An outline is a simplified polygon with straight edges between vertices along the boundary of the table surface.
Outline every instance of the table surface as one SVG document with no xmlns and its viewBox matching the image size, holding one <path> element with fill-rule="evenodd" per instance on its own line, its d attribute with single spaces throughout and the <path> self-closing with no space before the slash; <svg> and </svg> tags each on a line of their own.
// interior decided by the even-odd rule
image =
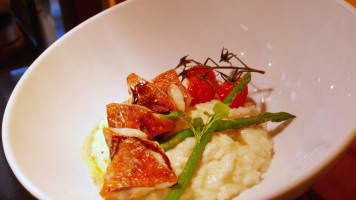
<svg viewBox="0 0 356 200">
<path fill-rule="evenodd" d="M 314 186 L 296 200 L 312 200 L 327 199 L 325 200 L 342 199 L 346 200 L 356 199 L 356 156 L 356 139 L 350 147 L 340 159 L 327 174 L 322 177 Z M 1 141 L 0 156 L 0 199 L 5 200 L 28 200 L 35 199 L 18 181 L 12 172 L 6 160 L 3 150 Z M 2 122 L 3 113 L 8 99 L 15 85 L 25 70 L 25 69 L 10 73 L 8 72 L 4 73 L 0 73 L 0 122 Z M 0 125 L 0 131 L 1 129 L 1 123 Z"/>
</svg>

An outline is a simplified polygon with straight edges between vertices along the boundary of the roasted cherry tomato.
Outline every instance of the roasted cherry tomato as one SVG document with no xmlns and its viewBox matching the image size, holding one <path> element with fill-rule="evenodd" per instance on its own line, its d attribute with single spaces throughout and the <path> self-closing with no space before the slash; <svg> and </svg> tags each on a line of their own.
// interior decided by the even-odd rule
<svg viewBox="0 0 356 200">
<path fill-rule="evenodd" d="M 215 95 L 215 89 L 213 85 L 206 80 L 203 80 L 198 77 L 198 76 L 194 76 L 190 78 L 189 78 L 187 83 L 188 87 L 188 90 L 192 98 L 191 105 L 194 105 L 200 103 L 204 103 L 214 99 Z"/>
<path fill-rule="evenodd" d="M 219 87 L 217 92 L 220 99 L 222 101 L 225 99 L 227 95 L 231 92 L 234 87 L 233 83 L 226 81 L 224 81 Z M 231 105 L 230 104 L 230 108 L 237 108 L 244 105 L 246 99 L 248 94 L 248 87 L 246 86 L 244 90 L 236 96 Z M 240 78 L 235 82 L 238 83 L 241 81 L 241 78 Z"/>
<path fill-rule="evenodd" d="M 214 71 L 209 68 L 208 66 L 202 65 L 197 65 L 190 68 L 189 69 L 189 70 L 193 70 L 187 73 L 188 77 L 187 86 L 188 86 L 188 90 L 192 98 L 191 106 L 192 105 L 200 103 L 204 103 L 214 99 L 215 95 L 215 85 L 216 79 Z"/>
</svg>

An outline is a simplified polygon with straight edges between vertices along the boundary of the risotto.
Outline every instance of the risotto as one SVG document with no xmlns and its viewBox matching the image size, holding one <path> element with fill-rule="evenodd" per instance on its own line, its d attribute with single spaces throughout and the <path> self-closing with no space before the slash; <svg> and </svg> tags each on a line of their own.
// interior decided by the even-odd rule
<svg viewBox="0 0 356 200">
<path fill-rule="evenodd" d="M 182 199 L 230 199 L 236 196 L 245 190 L 261 182 L 263 172 L 267 171 L 271 161 L 273 153 L 273 142 L 268 135 L 266 124 L 260 124 L 238 129 L 231 129 L 215 132 L 204 151 L 200 162 L 191 182 L 181 198 Z M 99 127 L 92 135 L 90 147 L 90 154 L 91 160 L 96 167 L 96 171 L 93 175 L 99 187 L 101 187 L 103 178 L 105 173 L 109 158 L 109 150 L 106 144 L 102 131 L 102 127 L 107 127 L 106 118 L 100 122 Z M 174 148 L 167 151 L 166 153 L 177 176 L 181 173 L 195 145 L 195 138 L 191 137 L 186 139 Z M 219 100 L 213 100 L 207 103 L 197 104 L 186 113 L 193 117 L 207 117 L 202 113 L 205 111 L 212 112 L 213 105 Z M 258 113 L 257 109 L 252 105 L 246 105 L 248 106 L 230 109 L 230 118 L 237 118 L 254 115 Z M 163 199 L 170 189 L 166 188 L 153 191 L 140 199 Z"/>
</svg>

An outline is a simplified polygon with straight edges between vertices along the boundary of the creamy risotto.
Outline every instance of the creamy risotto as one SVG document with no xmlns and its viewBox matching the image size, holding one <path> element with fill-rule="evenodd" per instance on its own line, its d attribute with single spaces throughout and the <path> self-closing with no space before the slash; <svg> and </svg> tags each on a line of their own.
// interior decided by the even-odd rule
<svg viewBox="0 0 356 200">
<path fill-rule="evenodd" d="M 231 129 L 223 131 L 215 132 L 203 153 L 202 158 L 188 187 L 183 194 L 182 199 L 230 199 L 236 196 L 245 190 L 259 183 L 262 178 L 262 174 L 269 168 L 273 153 L 273 142 L 270 138 L 265 124 L 237 129 Z M 87 153 L 90 155 L 92 164 L 96 170 L 92 170 L 94 178 L 97 182 L 100 188 L 110 156 L 101 128 L 107 126 L 106 120 L 102 120 L 98 128 L 89 139 L 88 149 Z M 166 152 L 173 169 L 177 176 L 181 173 L 195 145 L 195 138 L 191 137 L 182 142 L 172 149 Z M 193 117 L 206 117 L 203 113 L 205 110 L 213 114 L 212 107 L 219 100 L 213 100 L 210 102 L 196 105 L 186 113 Z M 242 107 L 230 109 L 230 118 L 236 118 L 255 115 L 259 113 L 253 105 L 247 105 Z M 171 189 L 167 188 L 153 191 L 141 199 L 163 199 Z"/>
</svg>

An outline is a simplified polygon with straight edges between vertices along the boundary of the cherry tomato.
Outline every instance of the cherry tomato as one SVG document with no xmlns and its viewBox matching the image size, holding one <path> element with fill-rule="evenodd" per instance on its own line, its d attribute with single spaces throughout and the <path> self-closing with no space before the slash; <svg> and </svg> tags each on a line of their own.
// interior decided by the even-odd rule
<svg viewBox="0 0 356 200">
<path fill-rule="evenodd" d="M 192 105 L 200 103 L 204 103 L 214 99 L 216 91 L 215 90 L 215 85 L 216 79 L 214 71 L 209 68 L 208 66 L 202 65 L 197 65 L 190 68 L 188 69 L 191 70 L 187 74 L 189 78 L 188 79 L 187 86 L 188 84 L 188 90 L 192 98 L 191 106 Z"/>
<path fill-rule="evenodd" d="M 217 92 L 220 99 L 222 101 L 225 99 L 227 95 L 231 92 L 234 87 L 234 86 L 231 82 L 225 81 L 224 81 L 219 87 Z M 236 96 L 232 103 L 229 107 L 232 108 L 237 108 L 244 105 L 246 99 L 248 94 L 248 87 L 246 86 L 244 90 Z M 235 82 L 238 83 L 241 81 L 241 78 L 240 78 Z"/>
<path fill-rule="evenodd" d="M 189 78 L 187 82 L 188 90 L 192 98 L 191 105 L 194 105 L 200 103 L 204 103 L 214 99 L 215 95 L 215 89 L 213 85 L 206 80 L 203 80 L 201 79 L 197 76 L 191 76 L 193 77 Z"/>
</svg>

